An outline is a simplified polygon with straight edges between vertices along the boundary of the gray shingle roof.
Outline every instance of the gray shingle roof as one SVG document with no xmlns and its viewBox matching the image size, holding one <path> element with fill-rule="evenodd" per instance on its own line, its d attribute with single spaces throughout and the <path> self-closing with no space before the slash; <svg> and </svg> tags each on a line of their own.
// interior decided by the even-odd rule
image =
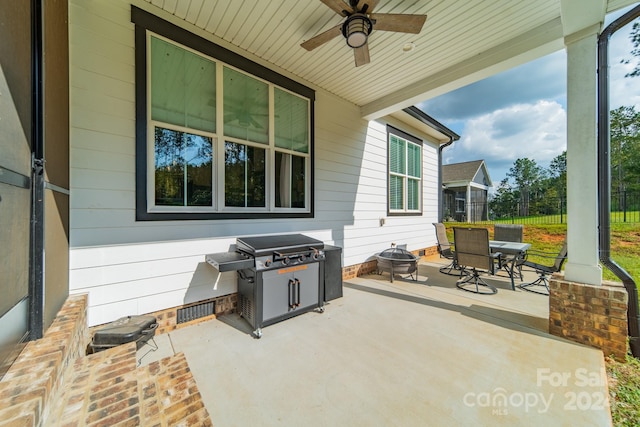
<svg viewBox="0 0 640 427">
<path fill-rule="evenodd" d="M 449 182 L 464 181 L 472 181 L 484 161 L 482 160 L 474 160 L 476 161 L 471 161 L 446 165 L 442 165 L 442 182 L 445 184 Z"/>
</svg>

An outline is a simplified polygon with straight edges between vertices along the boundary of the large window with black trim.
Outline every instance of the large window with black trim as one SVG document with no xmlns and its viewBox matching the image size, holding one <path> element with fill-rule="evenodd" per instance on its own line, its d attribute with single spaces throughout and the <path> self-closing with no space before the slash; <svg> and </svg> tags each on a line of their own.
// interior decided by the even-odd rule
<svg viewBox="0 0 640 427">
<path fill-rule="evenodd" d="M 422 141 L 417 138 L 391 126 L 387 126 L 388 146 L 388 215 L 418 215 L 422 213 Z"/>
<path fill-rule="evenodd" d="M 313 217 L 313 135 L 312 128 L 314 91 L 215 44 L 139 9 L 132 7 L 132 19 L 136 26 L 137 191 L 136 211 L 138 220 L 213 219 L 277 217 Z"/>
</svg>

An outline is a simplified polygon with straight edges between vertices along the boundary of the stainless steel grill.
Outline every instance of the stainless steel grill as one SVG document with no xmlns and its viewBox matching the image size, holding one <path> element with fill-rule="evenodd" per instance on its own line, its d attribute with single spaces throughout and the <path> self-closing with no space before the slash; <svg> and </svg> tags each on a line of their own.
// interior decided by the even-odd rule
<svg viewBox="0 0 640 427">
<path fill-rule="evenodd" d="M 207 262 L 221 271 L 236 271 L 237 275 L 240 313 L 254 329 L 254 335 L 259 339 L 262 335 L 262 327 L 267 326 L 315 309 L 324 312 L 324 265 L 325 255 L 323 242 L 301 234 L 260 236 L 237 238 L 235 252 L 215 253 L 206 256 Z"/>
</svg>

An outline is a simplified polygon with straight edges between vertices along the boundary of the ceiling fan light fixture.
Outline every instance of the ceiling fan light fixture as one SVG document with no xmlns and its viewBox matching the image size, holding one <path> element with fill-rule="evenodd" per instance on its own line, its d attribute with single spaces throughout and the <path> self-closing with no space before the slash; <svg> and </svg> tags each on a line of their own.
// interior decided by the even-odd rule
<svg viewBox="0 0 640 427">
<path fill-rule="evenodd" d="M 348 46 L 355 48 L 361 47 L 367 43 L 367 39 L 372 30 L 373 25 L 370 19 L 365 14 L 353 14 L 347 18 L 342 27 L 342 32 L 346 40 Z"/>
</svg>

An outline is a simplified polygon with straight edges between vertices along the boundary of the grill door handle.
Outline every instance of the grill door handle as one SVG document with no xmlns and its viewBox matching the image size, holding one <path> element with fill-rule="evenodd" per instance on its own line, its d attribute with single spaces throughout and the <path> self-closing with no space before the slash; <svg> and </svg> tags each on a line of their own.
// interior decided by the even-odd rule
<svg viewBox="0 0 640 427">
<path fill-rule="evenodd" d="M 298 307 L 300 306 L 300 283 L 299 279 L 296 278 L 295 281 L 295 286 L 297 289 L 297 293 L 295 302 L 295 306 Z"/>
<path fill-rule="evenodd" d="M 295 309 L 295 283 L 293 279 L 289 279 L 288 284 L 288 301 L 289 309 Z"/>
</svg>

